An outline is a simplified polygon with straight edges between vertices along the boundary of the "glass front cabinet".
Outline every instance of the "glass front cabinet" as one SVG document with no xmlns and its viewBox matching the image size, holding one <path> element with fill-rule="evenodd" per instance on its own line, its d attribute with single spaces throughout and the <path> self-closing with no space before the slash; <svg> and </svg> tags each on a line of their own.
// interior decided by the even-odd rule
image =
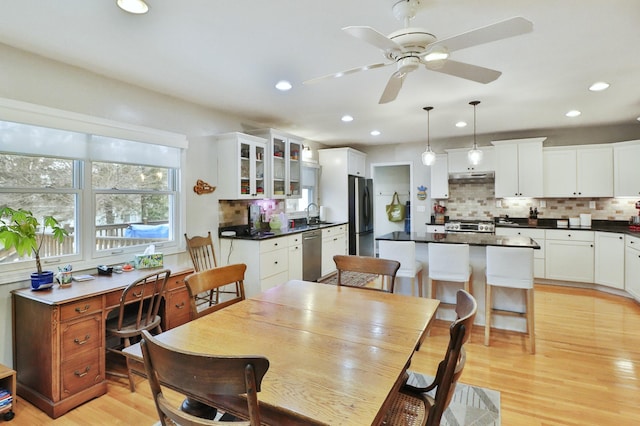
<svg viewBox="0 0 640 426">
<path fill-rule="evenodd" d="M 266 159 L 268 155 L 267 141 L 260 137 L 235 132 L 217 136 L 218 144 L 218 187 L 220 199 L 252 199 L 265 198 L 269 192 L 267 163 Z"/>
<path fill-rule="evenodd" d="M 303 145 L 301 140 L 291 135 L 271 129 L 258 131 L 253 134 L 267 138 L 267 153 L 270 179 L 269 186 L 269 198 L 281 199 L 294 198 L 301 198 L 301 167 L 302 163 L 301 158 Z"/>
</svg>

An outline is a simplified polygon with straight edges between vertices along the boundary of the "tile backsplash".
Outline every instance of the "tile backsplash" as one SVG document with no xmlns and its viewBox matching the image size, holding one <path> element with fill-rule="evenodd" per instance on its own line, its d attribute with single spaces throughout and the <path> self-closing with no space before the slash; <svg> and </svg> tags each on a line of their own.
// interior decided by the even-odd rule
<svg viewBox="0 0 640 426">
<path fill-rule="evenodd" d="M 268 221 L 272 213 L 276 212 L 283 211 L 282 201 L 273 199 L 262 199 L 260 200 L 219 200 L 218 206 L 219 224 L 220 227 L 228 226 L 243 225 L 248 224 L 248 206 L 252 204 L 259 204 Z"/>
<path fill-rule="evenodd" d="M 449 190 L 450 197 L 445 203 L 450 220 L 461 219 L 468 219 L 479 220 L 508 215 L 512 217 L 528 217 L 529 207 L 537 207 L 539 212 L 539 218 L 556 219 L 561 219 L 578 216 L 585 213 L 590 213 L 595 220 L 626 220 L 639 213 L 635 208 L 636 199 L 628 198 L 554 198 L 542 199 L 520 198 L 499 199 L 500 208 L 496 202 L 494 191 L 494 183 L 462 183 L 449 183 Z M 595 208 L 590 208 L 590 201 L 595 201 Z M 545 203 L 546 207 L 541 207 L 541 202 Z"/>
</svg>

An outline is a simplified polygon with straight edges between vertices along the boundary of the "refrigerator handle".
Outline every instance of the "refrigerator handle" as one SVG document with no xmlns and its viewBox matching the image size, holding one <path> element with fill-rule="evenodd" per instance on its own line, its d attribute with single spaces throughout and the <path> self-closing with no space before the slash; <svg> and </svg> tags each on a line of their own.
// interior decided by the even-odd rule
<svg viewBox="0 0 640 426">
<path fill-rule="evenodd" d="M 365 185 L 364 190 L 364 196 L 363 194 L 364 202 L 364 216 L 365 222 L 368 226 L 370 223 L 370 207 L 371 205 L 370 200 L 370 196 L 369 187 Z"/>
</svg>

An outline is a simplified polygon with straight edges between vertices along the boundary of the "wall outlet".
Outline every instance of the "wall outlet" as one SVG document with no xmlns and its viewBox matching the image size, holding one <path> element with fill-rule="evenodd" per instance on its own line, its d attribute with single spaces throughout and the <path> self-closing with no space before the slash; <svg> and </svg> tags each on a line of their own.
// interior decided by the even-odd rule
<svg viewBox="0 0 640 426">
<path fill-rule="evenodd" d="M 589 201 L 589 208 L 591 209 L 595 209 L 596 207 L 596 202 L 594 201 Z"/>
<path fill-rule="evenodd" d="M 496 202 L 496 208 L 501 208 L 502 206 L 502 201 L 501 199 L 497 199 Z"/>
<path fill-rule="evenodd" d="M 542 208 L 546 208 L 546 201 L 544 200 L 540 200 L 539 203 L 539 207 Z"/>
</svg>

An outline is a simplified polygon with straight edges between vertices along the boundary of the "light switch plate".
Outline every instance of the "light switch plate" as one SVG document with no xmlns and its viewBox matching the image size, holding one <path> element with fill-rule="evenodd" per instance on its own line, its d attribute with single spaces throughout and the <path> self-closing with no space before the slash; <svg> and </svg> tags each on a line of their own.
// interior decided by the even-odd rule
<svg viewBox="0 0 640 426">
<path fill-rule="evenodd" d="M 497 199 L 496 202 L 496 208 L 501 208 L 502 206 L 502 201 L 501 199 Z"/>
<path fill-rule="evenodd" d="M 417 207 L 417 212 L 425 212 L 426 208 L 424 207 L 426 206 L 420 205 L 418 206 Z"/>
<path fill-rule="evenodd" d="M 591 209 L 595 209 L 596 207 L 596 202 L 594 201 L 589 201 L 589 208 Z"/>
<path fill-rule="evenodd" d="M 539 207 L 542 208 L 546 208 L 546 201 L 544 200 L 540 200 L 539 203 Z"/>
</svg>

